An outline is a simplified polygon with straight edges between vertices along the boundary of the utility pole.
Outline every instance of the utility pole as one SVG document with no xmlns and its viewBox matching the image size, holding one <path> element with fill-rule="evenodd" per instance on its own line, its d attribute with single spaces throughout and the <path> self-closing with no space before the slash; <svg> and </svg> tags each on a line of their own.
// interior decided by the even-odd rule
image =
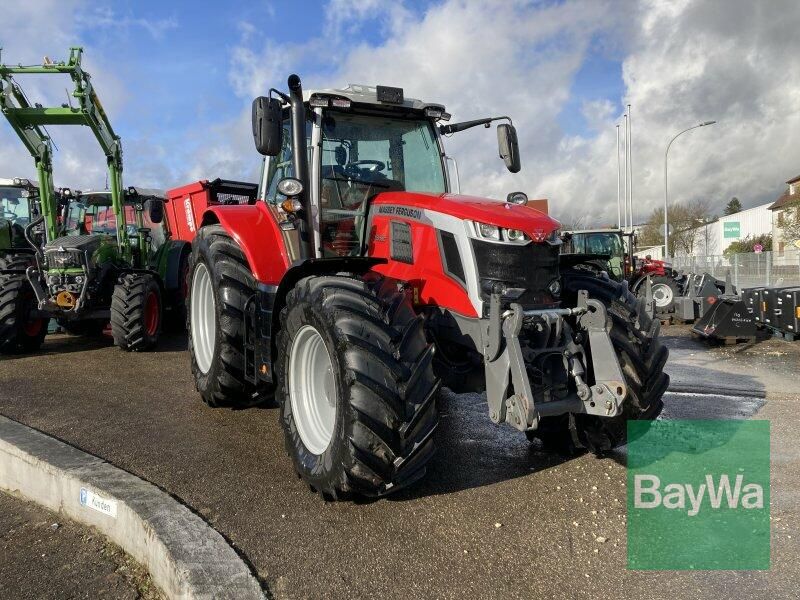
<svg viewBox="0 0 800 600">
<path fill-rule="evenodd" d="M 620 125 L 616 124 L 616 146 L 617 168 L 617 189 L 618 227 L 622 229 L 622 215 L 621 192 L 621 166 L 620 143 Z"/>
<path fill-rule="evenodd" d="M 624 209 L 624 228 L 627 228 L 628 224 L 628 220 L 627 199 L 628 195 L 627 191 L 628 187 L 628 151 L 627 128 L 627 113 L 622 116 L 624 121 L 623 132 L 624 141 L 623 148 L 623 158 L 624 168 L 623 187 Z"/>
<path fill-rule="evenodd" d="M 632 159 L 632 127 L 631 104 L 627 104 L 628 112 L 627 110 L 628 118 L 628 153 L 629 173 L 628 196 L 629 218 L 630 227 L 632 232 L 634 226 L 633 209 L 633 186 L 632 182 L 633 178 Z"/>
</svg>

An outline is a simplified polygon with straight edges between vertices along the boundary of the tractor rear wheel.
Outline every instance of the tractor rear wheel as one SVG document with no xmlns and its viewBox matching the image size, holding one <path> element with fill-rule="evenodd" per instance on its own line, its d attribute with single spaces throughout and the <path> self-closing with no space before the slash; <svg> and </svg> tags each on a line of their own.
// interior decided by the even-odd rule
<svg viewBox="0 0 800 600">
<path fill-rule="evenodd" d="M 653 299 L 655 304 L 656 312 L 661 313 L 668 313 L 674 311 L 674 299 L 680 294 L 678 285 L 674 278 L 662 275 L 651 275 L 651 286 Z M 636 297 L 644 298 L 646 294 L 646 278 L 636 289 Z"/>
<path fill-rule="evenodd" d="M 0 354 L 10 354 L 18 352 L 36 352 L 41 346 L 48 331 L 49 319 L 45 318 L 30 319 L 30 314 L 36 307 L 36 296 L 25 274 L 0 275 Z M 25 269 L 32 263 L 28 256 L 11 256 L 0 259 L 0 269 Z"/>
<path fill-rule="evenodd" d="M 627 420 L 654 420 L 663 408 L 662 398 L 669 384 L 669 377 L 663 370 L 668 357 L 668 351 L 658 338 L 661 323 L 648 317 L 643 301 L 637 299 L 621 284 L 575 271 L 568 271 L 562 275 L 562 298 L 567 306 L 575 306 L 578 290 L 587 290 L 589 297 L 601 301 L 606 307 L 611 326 L 610 337 L 625 379 L 628 394 L 623 402 L 622 413 L 614 418 L 582 414 L 573 415 L 574 431 L 570 428 L 570 415 L 543 418 L 537 431 L 530 432 L 532 437 L 538 437 L 545 447 L 565 454 L 575 451 L 575 442 L 599 455 L 627 442 Z"/>
<path fill-rule="evenodd" d="M 113 292 L 111 307 L 111 327 L 115 345 L 127 351 L 146 351 L 157 345 L 162 323 L 162 301 L 160 285 L 153 275 L 143 273 L 126 273 L 121 276 Z"/>
<path fill-rule="evenodd" d="M 433 437 L 438 421 L 435 403 L 439 385 L 432 368 L 434 348 L 425 339 L 422 319 L 415 313 L 407 294 L 389 281 L 371 275 L 365 280 L 328 275 L 303 278 L 289 293 L 281 313 L 277 347 L 279 386 L 276 390 L 286 447 L 300 478 L 325 499 L 338 499 L 353 493 L 368 496 L 379 496 L 401 489 L 422 477 L 435 450 Z"/>
<path fill-rule="evenodd" d="M 245 358 L 243 354 L 245 325 L 245 303 L 255 292 L 256 284 L 246 258 L 236 241 L 218 224 L 200 228 L 193 243 L 189 274 L 187 329 L 189 333 L 189 347 L 195 384 L 205 403 L 211 406 L 252 404 L 257 389 L 245 379 Z"/>
</svg>

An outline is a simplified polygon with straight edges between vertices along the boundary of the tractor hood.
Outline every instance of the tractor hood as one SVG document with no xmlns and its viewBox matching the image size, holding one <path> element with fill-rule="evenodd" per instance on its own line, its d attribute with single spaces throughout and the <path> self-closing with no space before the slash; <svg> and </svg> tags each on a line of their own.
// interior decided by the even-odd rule
<svg viewBox="0 0 800 600">
<path fill-rule="evenodd" d="M 376 196 L 372 204 L 374 210 L 381 211 L 380 206 L 401 206 L 451 215 L 463 219 L 494 225 L 508 229 L 518 229 L 536 238 L 547 235 L 560 228 L 560 223 L 542 212 L 527 206 L 512 204 L 501 201 L 464 195 L 409 192 L 384 192 Z"/>
<path fill-rule="evenodd" d="M 62 250 L 64 251 L 77 250 L 84 252 L 94 253 L 98 248 L 113 239 L 112 236 L 101 234 L 91 234 L 87 235 L 70 235 L 57 238 L 48 243 L 45 247 L 45 251 L 50 250 Z"/>
</svg>

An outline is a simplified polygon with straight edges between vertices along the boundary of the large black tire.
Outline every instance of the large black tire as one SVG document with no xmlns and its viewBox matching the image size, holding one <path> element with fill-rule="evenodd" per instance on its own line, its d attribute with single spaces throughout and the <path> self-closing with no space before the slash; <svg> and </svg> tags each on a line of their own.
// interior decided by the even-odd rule
<svg viewBox="0 0 800 600">
<path fill-rule="evenodd" d="M 162 326 L 163 308 L 160 285 L 153 275 L 143 273 L 126 273 L 121 276 L 114 288 L 111 306 L 111 327 L 115 345 L 126 351 L 147 351 L 157 344 Z"/>
<path fill-rule="evenodd" d="M 246 380 L 244 358 L 245 304 L 255 291 L 255 281 L 245 256 L 238 244 L 218 224 L 200 228 L 194 240 L 190 262 L 190 281 L 187 305 L 191 306 L 194 281 L 198 268 L 202 265 L 210 275 L 214 300 L 215 335 L 212 361 L 207 371 L 203 371 L 198 364 L 194 346 L 193 317 L 190 310 L 187 319 L 187 329 L 189 333 L 189 348 L 195 385 L 205 403 L 212 407 L 253 404 L 256 387 Z"/>
<path fill-rule="evenodd" d="M 21 352 L 35 352 L 40 348 L 47 333 L 49 319 L 39 319 L 31 320 L 28 315 L 36 306 L 35 294 L 26 276 L 21 274 L 14 274 L 0 275 L 0 354 L 11 354 Z M 31 258 L 26 255 L 17 256 L 11 255 L 0 258 L 0 269 L 26 269 L 31 263 Z"/>
<path fill-rule="evenodd" d="M 601 301 L 606 307 L 611 326 L 610 337 L 622 369 L 628 391 L 621 414 L 615 417 L 604 417 L 581 414 L 574 415 L 574 431 L 570 429 L 570 417 L 566 415 L 541 419 L 539 430 L 532 432 L 532 436 L 538 437 L 547 449 L 569 454 L 582 446 L 599 455 L 627 442 L 627 421 L 656 419 L 663 407 L 662 397 L 669 385 L 669 376 L 663 371 L 669 352 L 659 339 L 660 321 L 651 319 L 646 313 L 644 303 L 633 296 L 625 285 L 571 270 L 562 275 L 562 298 L 566 306 L 575 306 L 578 290 L 586 290 L 591 298 Z"/>
<path fill-rule="evenodd" d="M 277 373 L 280 379 L 277 394 L 287 450 L 298 474 L 314 491 L 327 499 L 339 499 L 350 495 L 379 496 L 404 488 L 424 476 L 427 464 L 435 452 L 433 436 L 438 420 L 435 403 L 439 385 L 432 368 L 434 348 L 426 341 L 422 320 L 414 311 L 407 293 L 388 281 L 372 275 L 363 280 L 340 276 L 318 276 L 301 279 L 289 293 L 281 315 L 277 346 Z M 333 434 L 325 450 L 316 455 L 306 447 L 299 433 L 294 412 L 297 408 L 290 394 L 289 366 L 295 338 L 300 328 L 311 325 L 323 339 L 331 360 L 336 392 Z"/>
<path fill-rule="evenodd" d="M 663 314 L 671 313 L 675 311 L 675 304 L 674 300 L 680 295 L 680 290 L 677 282 L 673 277 L 657 275 L 650 275 L 656 313 Z M 646 277 L 637 287 L 635 291 L 637 298 L 646 298 Z M 657 287 L 663 287 L 663 294 L 659 294 Z"/>
<path fill-rule="evenodd" d="M 170 309 L 166 314 L 164 329 L 172 333 L 180 333 L 186 330 L 187 318 L 187 303 L 190 269 L 189 271 L 190 254 L 188 248 L 180 257 L 178 268 L 178 286 L 176 290 L 171 290 L 169 294 L 170 300 Z"/>
</svg>

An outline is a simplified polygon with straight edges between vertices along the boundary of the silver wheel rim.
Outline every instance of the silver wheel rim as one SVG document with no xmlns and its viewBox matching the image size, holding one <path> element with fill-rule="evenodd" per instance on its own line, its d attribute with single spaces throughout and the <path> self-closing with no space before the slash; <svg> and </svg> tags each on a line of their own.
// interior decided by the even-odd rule
<svg viewBox="0 0 800 600">
<path fill-rule="evenodd" d="M 673 292 L 669 285 L 663 284 L 655 284 L 652 288 L 653 299 L 654 299 L 657 307 L 662 308 L 671 305 L 673 298 Z"/>
<path fill-rule="evenodd" d="M 328 447 L 333 436 L 336 413 L 336 388 L 332 362 L 323 339 L 317 330 L 311 325 L 304 325 L 295 336 L 290 350 L 289 371 L 289 392 L 292 411 L 299 435 L 306 448 L 315 455 L 321 455 Z"/>
<path fill-rule="evenodd" d="M 216 337 L 216 323 L 214 291 L 210 274 L 206 266 L 202 263 L 198 263 L 194 271 L 191 290 L 190 313 L 190 322 L 193 353 L 198 367 L 203 374 L 208 373 L 213 360 Z"/>
</svg>

